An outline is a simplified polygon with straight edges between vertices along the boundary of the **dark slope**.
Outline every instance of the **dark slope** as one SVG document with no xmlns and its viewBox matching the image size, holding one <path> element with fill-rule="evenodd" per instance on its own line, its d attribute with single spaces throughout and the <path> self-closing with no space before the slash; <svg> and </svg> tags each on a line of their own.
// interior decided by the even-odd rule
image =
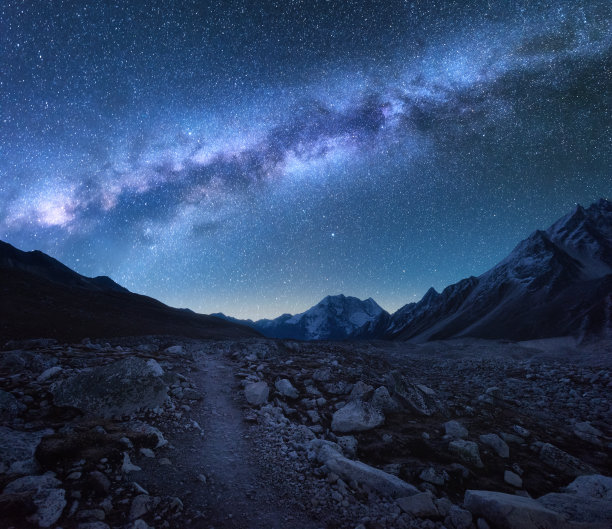
<svg viewBox="0 0 612 529">
<path fill-rule="evenodd" d="M 151 334 L 168 334 L 210 339 L 239 338 L 259 335 L 255 330 L 217 318 L 169 307 L 152 298 L 132 293 L 106 277 L 88 278 L 77 273 L 42 252 L 23 252 L 6 243 L 0 242 L 0 343 L 10 339 L 18 339 L 34 337 L 47 337 L 65 340 L 77 340 L 87 337 L 112 337 Z"/>
<path fill-rule="evenodd" d="M 509 256 L 492 269 L 478 277 L 466 279 L 448 287 L 440 294 L 431 289 L 420 302 L 407 305 L 392 315 L 387 337 L 403 340 L 423 341 L 464 336 L 517 340 L 573 335 L 583 338 L 587 336 L 606 336 L 612 332 L 612 204 L 603 199 L 586 209 L 580 206 L 554 224 L 546 231 L 537 231 L 516 246 Z"/>
</svg>

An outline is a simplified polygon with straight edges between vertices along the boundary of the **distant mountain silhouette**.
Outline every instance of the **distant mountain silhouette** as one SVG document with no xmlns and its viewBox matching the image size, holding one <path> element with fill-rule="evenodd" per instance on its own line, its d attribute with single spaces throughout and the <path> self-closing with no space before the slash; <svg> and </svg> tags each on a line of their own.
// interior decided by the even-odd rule
<svg viewBox="0 0 612 529">
<path fill-rule="evenodd" d="M 188 310 L 171 308 L 152 298 L 132 293 L 105 276 L 90 278 L 80 275 L 53 258 L 39 251 L 24 252 L 0 240 L 0 346 L 5 340 L 40 337 L 76 340 L 86 337 L 107 337 L 152 334 L 167 334 L 216 339 L 258 336 L 257 332 L 247 327 L 209 316 L 196 314 Z"/>
<path fill-rule="evenodd" d="M 268 337 L 308 340 L 341 340 L 367 338 L 382 335 L 389 321 L 389 314 L 385 311 L 372 299 L 362 300 L 354 297 L 339 295 L 326 297 L 317 304 L 303 313 L 294 315 L 286 314 L 272 320 L 266 319 L 255 321 L 234 319 L 221 314 L 215 315 L 235 322 L 239 322 L 250 326 Z"/>
</svg>

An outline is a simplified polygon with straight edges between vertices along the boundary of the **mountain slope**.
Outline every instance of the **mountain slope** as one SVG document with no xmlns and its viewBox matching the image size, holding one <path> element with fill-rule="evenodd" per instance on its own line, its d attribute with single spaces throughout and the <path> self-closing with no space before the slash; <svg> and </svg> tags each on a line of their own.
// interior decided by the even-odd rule
<svg viewBox="0 0 612 529">
<path fill-rule="evenodd" d="M 250 320 L 242 321 L 231 318 L 221 314 L 215 314 L 230 321 L 240 322 L 257 330 L 265 336 L 273 338 L 285 338 L 307 340 L 340 340 L 366 338 L 381 336 L 388 324 L 389 314 L 385 311 L 372 299 L 362 300 L 351 296 L 337 295 L 328 296 L 306 311 L 297 315 L 284 314 L 277 318 L 271 320 L 267 319 L 259 320 L 254 322 Z"/>
<path fill-rule="evenodd" d="M 42 252 L 23 252 L 6 243 L 0 241 L 0 344 L 7 340 L 35 337 L 47 337 L 68 340 L 77 340 L 86 337 L 108 337 L 150 334 L 169 334 L 205 338 L 239 338 L 259 335 L 255 330 L 216 318 L 169 307 L 152 298 L 132 293 L 105 276 L 88 278 L 79 274 Z"/>
<path fill-rule="evenodd" d="M 470 278 L 448 287 L 440 294 L 430 290 L 420 302 L 404 306 L 393 315 L 386 335 L 391 338 L 418 341 L 465 336 L 519 340 L 571 335 L 607 335 L 612 329 L 611 313 L 612 301 L 612 203 L 602 199 L 586 209 L 580 206 L 556 222 L 547 231 L 537 231 L 516 246 L 510 255 L 493 268 L 476 278 Z"/>
</svg>

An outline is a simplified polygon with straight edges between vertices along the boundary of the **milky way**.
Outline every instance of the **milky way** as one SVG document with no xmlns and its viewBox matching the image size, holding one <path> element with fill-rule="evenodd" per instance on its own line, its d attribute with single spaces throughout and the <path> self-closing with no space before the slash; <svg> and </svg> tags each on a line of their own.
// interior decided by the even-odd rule
<svg viewBox="0 0 612 529">
<path fill-rule="evenodd" d="M 606 1 L 510 2 L 365 2 L 361 1 L 215 2 L 6 2 L 0 8 L 0 237 L 23 249 L 42 249 L 86 275 L 107 274 L 134 291 L 145 293 L 177 306 L 253 318 L 303 310 L 329 293 L 373 297 L 388 311 L 419 298 L 431 286 L 441 288 L 468 275 L 478 275 L 497 262 L 533 229 L 544 227 L 576 204 L 611 195 L 612 6 Z"/>
</svg>

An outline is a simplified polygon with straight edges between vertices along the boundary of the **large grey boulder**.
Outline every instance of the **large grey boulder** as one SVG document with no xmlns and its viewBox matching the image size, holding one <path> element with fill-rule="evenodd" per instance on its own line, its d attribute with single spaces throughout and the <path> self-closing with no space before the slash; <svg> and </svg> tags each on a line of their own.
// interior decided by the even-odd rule
<svg viewBox="0 0 612 529">
<path fill-rule="evenodd" d="M 546 464 L 558 471 L 569 476 L 573 476 L 576 477 L 581 475 L 594 473 L 594 469 L 589 465 L 577 458 L 565 452 L 552 444 L 544 443 L 540 450 L 540 459 Z"/>
<path fill-rule="evenodd" d="M 309 454 L 326 466 L 329 471 L 338 475 L 346 482 L 354 481 L 361 485 L 366 486 L 386 496 L 397 497 L 409 496 L 419 493 L 418 489 L 395 476 L 361 462 L 348 459 L 341 454 L 340 449 L 335 443 L 314 438 L 307 447 Z"/>
<path fill-rule="evenodd" d="M 34 514 L 28 517 L 28 521 L 44 528 L 54 525 L 60 517 L 67 503 L 65 499 L 65 491 L 60 488 L 61 482 L 55 478 L 53 473 L 47 473 L 43 475 L 33 475 L 23 477 L 9 483 L 4 489 L 3 494 L 26 494 L 30 496 L 37 510 Z"/>
<path fill-rule="evenodd" d="M 74 407 L 90 415 L 105 417 L 128 415 L 142 409 L 153 409 L 163 404 L 166 399 L 168 388 L 162 377 L 164 373 L 160 365 L 154 360 L 145 360 L 133 357 L 120 360 L 111 364 L 81 372 L 63 381 L 52 385 L 51 390 L 56 405 Z"/>
<path fill-rule="evenodd" d="M 253 406 L 258 406 L 264 404 L 268 401 L 269 392 L 269 388 L 266 382 L 262 381 L 251 383 L 246 385 L 244 390 L 246 399 L 249 404 Z"/>
<path fill-rule="evenodd" d="M 281 379 L 275 382 L 275 387 L 278 392 L 283 396 L 293 399 L 297 399 L 299 395 L 297 390 L 288 379 Z"/>
<path fill-rule="evenodd" d="M 546 507 L 534 499 L 497 492 L 477 490 L 467 490 L 464 499 L 464 507 L 475 516 L 484 518 L 493 526 L 499 529 L 565 529 L 570 527 L 562 515 Z"/>
<path fill-rule="evenodd" d="M 359 400 L 351 401 L 333 414 L 331 427 L 334 432 L 346 433 L 370 430 L 376 428 L 384 423 L 385 418 L 381 411 L 370 404 Z"/>
<path fill-rule="evenodd" d="M 561 514 L 569 521 L 573 522 L 587 524 L 588 529 L 609 529 L 612 525 L 612 502 L 606 499 L 601 499 L 568 493 L 549 493 L 537 499 L 537 502 L 545 507 Z"/>
<path fill-rule="evenodd" d="M 399 410 L 399 406 L 393 399 L 389 393 L 388 389 L 384 386 L 379 386 L 374 392 L 370 401 L 375 408 L 380 409 L 383 413 L 394 412 Z"/>
<path fill-rule="evenodd" d="M 16 397 L 12 394 L 6 391 L 0 390 L 0 421 L 6 421 L 16 417 L 26 409 L 26 406 L 19 402 Z"/>
<path fill-rule="evenodd" d="M 566 487 L 566 491 L 581 496 L 603 499 L 612 500 L 612 477 L 609 477 L 597 474 L 580 476 Z"/>
<path fill-rule="evenodd" d="M 387 376 L 387 387 L 392 397 L 403 407 L 419 415 L 430 416 L 438 412 L 442 409 L 442 405 L 435 395 L 435 392 L 425 386 L 415 384 L 408 381 L 403 377 L 399 371 L 392 371 Z"/>
<path fill-rule="evenodd" d="M 449 451 L 459 456 L 459 457 L 464 463 L 480 468 L 484 467 L 480 457 L 478 446 L 475 442 L 463 440 L 454 440 L 449 443 Z"/>
<path fill-rule="evenodd" d="M 15 430 L 5 427 L 0 427 L 0 474 L 27 474 L 36 472 L 38 469 L 38 464 L 34 458 L 35 451 L 41 440 L 44 436 L 53 434 L 53 430 L 46 430 L 34 432 L 24 432 Z"/>
</svg>

